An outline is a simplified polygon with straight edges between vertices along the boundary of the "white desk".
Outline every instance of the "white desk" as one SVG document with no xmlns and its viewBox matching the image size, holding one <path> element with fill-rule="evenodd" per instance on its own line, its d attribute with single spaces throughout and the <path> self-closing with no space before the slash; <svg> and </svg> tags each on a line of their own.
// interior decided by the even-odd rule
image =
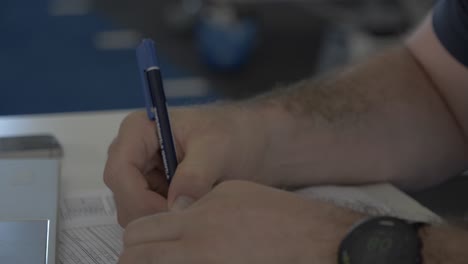
<svg viewBox="0 0 468 264">
<path fill-rule="evenodd" d="M 102 189 L 105 185 L 103 184 L 102 177 L 105 163 L 107 156 L 107 148 L 117 134 L 120 123 L 127 114 L 131 112 L 129 109 L 125 111 L 73 113 L 23 116 L 0 117 L 0 136 L 24 135 L 42 133 L 49 133 L 55 135 L 62 145 L 64 152 L 64 157 L 62 161 L 61 176 L 61 192 L 68 193 L 77 191 Z"/>
</svg>

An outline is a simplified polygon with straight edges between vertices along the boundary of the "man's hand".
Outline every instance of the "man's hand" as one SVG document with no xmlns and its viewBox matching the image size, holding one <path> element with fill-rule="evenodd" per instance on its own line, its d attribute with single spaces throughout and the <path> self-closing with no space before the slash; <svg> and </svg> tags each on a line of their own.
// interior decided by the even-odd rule
<svg viewBox="0 0 468 264">
<path fill-rule="evenodd" d="M 238 181 L 228 181 L 219 185 L 212 191 L 184 210 L 153 215 L 134 221 L 128 225 L 124 235 L 124 249 L 119 264 L 148 263 L 168 264 L 211 263 L 242 264 L 313 263 L 329 264 L 336 263 L 338 247 L 349 228 L 363 216 L 358 214 L 323 202 L 306 200 L 296 195 L 256 184 Z"/>
<path fill-rule="evenodd" d="M 168 187 L 160 155 L 160 147 L 157 136 L 154 122 L 148 120 L 144 112 L 137 112 L 130 115 L 123 121 L 118 135 L 109 148 L 109 155 L 104 175 L 104 179 L 109 188 L 113 191 L 117 207 L 119 223 L 124 227 L 131 221 L 143 216 L 165 211 L 175 203 L 176 208 L 199 198 L 211 190 L 214 185 L 226 179 L 241 179 L 267 182 L 257 177 L 262 174 L 257 170 L 262 167 L 267 138 L 264 134 L 266 129 L 257 113 L 232 105 L 177 109 L 171 112 L 171 121 L 179 163 L 178 167 L 170 187 Z M 177 199 L 180 195 L 184 198 Z"/>
</svg>

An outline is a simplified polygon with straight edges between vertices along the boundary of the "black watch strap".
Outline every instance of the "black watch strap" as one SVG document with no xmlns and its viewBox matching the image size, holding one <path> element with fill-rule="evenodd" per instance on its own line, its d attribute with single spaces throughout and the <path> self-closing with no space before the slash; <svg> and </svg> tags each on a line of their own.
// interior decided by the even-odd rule
<svg viewBox="0 0 468 264">
<path fill-rule="evenodd" d="M 422 242 L 419 236 L 419 229 L 425 225 L 424 223 L 412 222 L 393 217 L 383 216 L 385 217 L 373 217 L 365 219 L 354 225 L 341 243 L 338 253 L 338 264 L 373 264 L 377 263 L 382 264 L 422 264 L 422 258 L 421 252 L 422 246 Z"/>
</svg>

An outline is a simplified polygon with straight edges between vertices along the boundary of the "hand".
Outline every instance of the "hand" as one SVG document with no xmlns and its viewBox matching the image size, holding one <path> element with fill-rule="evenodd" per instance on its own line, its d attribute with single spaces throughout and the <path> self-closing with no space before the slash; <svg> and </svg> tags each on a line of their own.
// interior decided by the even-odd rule
<svg viewBox="0 0 468 264">
<path fill-rule="evenodd" d="M 176 204 L 185 204 L 197 199 L 210 191 L 215 184 L 227 179 L 235 179 L 254 180 L 266 184 L 267 180 L 259 178 L 262 161 L 267 146 L 264 126 L 261 117 L 254 112 L 238 107 L 224 105 L 192 108 L 183 108 L 171 111 L 171 122 L 177 150 L 179 165 L 169 189 L 166 181 L 154 122 L 148 120 L 145 112 L 137 112 L 129 115 L 123 122 L 117 137 L 109 148 L 109 155 L 104 175 L 104 179 L 109 188 L 113 191 L 117 207 L 119 223 L 124 227 L 131 221 L 140 217 L 168 210 L 179 196 L 184 195 Z"/>
<path fill-rule="evenodd" d="M 339 244 L 351 226 L 363 216 L 358 214 L 323 202 L 306 200 L 294 194 L 251 183 L 236 181 L 228 181 L 219 185 L 204 197 L 186 209 L 181 211 L 158 214 L 137 220 L 129 224 L 124 234 L 124 250 L 120 258 L 119 264 L 141 263 L 176 264 L 181 263 L 187 264 L 194 263 L 255 264 L 312 263 L 329 264 L 336 263 Z"/>
</svg>

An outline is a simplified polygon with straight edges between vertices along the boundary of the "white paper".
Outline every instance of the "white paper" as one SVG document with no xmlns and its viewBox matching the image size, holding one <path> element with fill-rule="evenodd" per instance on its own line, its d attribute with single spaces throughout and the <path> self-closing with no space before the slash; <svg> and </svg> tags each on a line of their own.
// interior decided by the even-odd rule
<svg viewBox="0 0 468 264">
<path fill-rule="evenodd" d="M 67 229 L 75 227 L 87 227 L 99 225 L 116 224 L 116 209 L 111 192 L 107 190 L 100 190 L 102 191 L 85 192 L 68 195 L 60 200 L 60 227 L 63 229 Z"/>
<path fill-rule="evenodd" d="M 316 199 L 333 203 L 336 205 L 343 207 L 369 215 L 375 216 L 382 215 L 397 215 L 392 208 L 378 200 L 374 199 L 360 190 L 352 187 L 343 188 L 334 186 L 325 186 L 320 188 L 315 187 L 304 189 L 296 192 L 299 194 L 312 199 Z"/>
<path fill-rule="evenodd" d="M 60 226 L 58 250 L 58 263 L 63 264 L 116 264 L 122 248 L 122 237 L 123 231 L 116 221 L 116 211 L 111 192 L 103 191 L 69 195 L 61 200 L 60 207 Z M 388 215 L 395 216 L 410 220 L 429 222 L 441 222 L 440 218 L 394 187 L 386 184 L 357 187 L 339 187 L 335 186 L 313 187 L 300 190 L 295 192 L 310 199 L 320 199 L 370 215 Z"/>
<path fill-rule="evenodd" d="M 372 216 L 393 216 L 412 221 L 431 223 L 441 223 L 443 220 L 438 216 L 428 209 L 390 184 L 378 184 L 376 185 L 371 185 L 356 187 L 326 186 L 306 188 L 295 192 L 305 197 L 312 199 L 317 199 L 330 202 L 342 207 L 344 207 Z"/>
<path fill-rule="evenodd" d="M 80 264 L 109 263 L 116 264 L 122 248 L 121 239 L 122 231 L 120 227 L 115 225 L 96 225 L 98 226 L 73 228 L 61 230 L 59 237 L 58 259 L 59 263 Z"/>
<path fill-rule="evenodd" d="M 60 202 L 60 226 L 58 250 L 58 263 L 63 264 L 116 264 L 122 248 L 122 237 L 123 231 L 116 221 L 116 212 L 111 193 L 107 191 L 87 193 L 66 196 Z"/>
</svg>

